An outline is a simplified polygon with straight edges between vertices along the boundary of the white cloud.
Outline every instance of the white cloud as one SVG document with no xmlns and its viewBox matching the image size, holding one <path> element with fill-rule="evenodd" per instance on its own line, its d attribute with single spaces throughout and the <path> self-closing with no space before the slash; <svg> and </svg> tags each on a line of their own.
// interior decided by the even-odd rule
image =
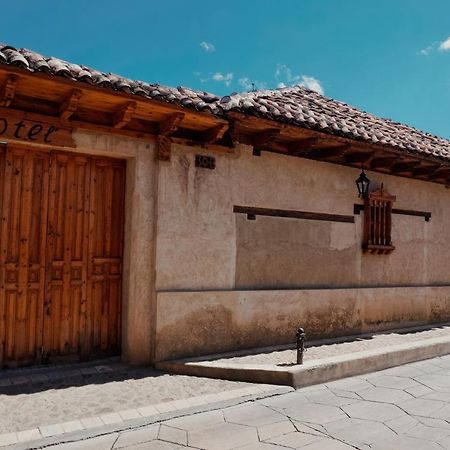
<svg viewBox="0 0 450 450">
<path fill-rule="evenodd" d="M 228 73 L 214 72 L 210 77 L 204 78 L 200 78 L 201 83 L 213 81 L 223 83 L 226 85 L 224 86 L 229 86 L 231 83 L 233 79 L 234 75 L 233 73 Z M 200 76 L 201 75 L 197 72 L 196 71 L 196 75 Z"/>
<path fill-rule="evenodd" d="M 446 40 L 442 41 L 439 45 L 439 50 L 442 51 L 450 51 L 450 38 L 449 36 Z"/>
<path fill-rule="evenodd" d="M 432 51 L 434 50 L 435 46 L 435 44 L 432 44 L 422 49 L 418 52 L 420 56 L 421 55 L 425 56 L 427 55 Z"/>
<path fill-rule="evenodd" d="M 246 91 L 251 91 L 254 89 L 258 90 L 261 89 L 266 89 L 267 87 L 267 83 L 256 80 L 252 80 L 248 77 L 244 76 L 244 77 L 238 79 L 238 84 L 243 87 Z"/>
<path fill-rule="evenodd" d="M 229 86 L 231 83 L 233 79 L 233 73 L 229 73 L 223 74 L 221 72 L 217 72 L 213 74 L 212 79 L 213 80 L 217 82 L 222 82 L 227 86 Z"/>
<path fill-rule="evenodd" d="M 279 80 L 277 87 L 280 88 L 286 87 L 290 85 L 301 85 L 322 95 L 324 94 L 324 90 L 322 86 L 320 81 L 314 77 L 305 75 L 297 75 L 293 74 L 292 70 L 286 65 L 282 64 L 278 64 L 276 68 L 275 75 L 275 79 Z"/>
<path fill-rule="evenodd" d="M 215 46 L 211 43 L 204 41 L 203 40 L 200 44 L 200 47 L 204 49 L 206 52 L 210 53 L 215 52 Z"/>
<path fill-rule="evenodd" d="M 312 77 L 304 75 L 302 77 L 302 82 L 299 84 L 305 87 L 322 95 L 324 94 L 324 90 L 319 80 L 313 77 Z"/>
</svg>

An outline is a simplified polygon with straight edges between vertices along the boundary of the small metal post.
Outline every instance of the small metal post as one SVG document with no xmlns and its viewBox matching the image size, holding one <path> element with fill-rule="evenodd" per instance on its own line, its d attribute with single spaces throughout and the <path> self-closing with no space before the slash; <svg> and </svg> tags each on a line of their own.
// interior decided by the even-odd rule
<svg viewBox="0 0 450 450">
<path fill-rule="evenodd" d="M 299 328 L 296 333 L 297 341 L 297 364 L 303 364 L 303 355 L 305 350 L 304 345 L 305 340 L 306 336 L 305 332 L 303 328 Z"/>
</svg>

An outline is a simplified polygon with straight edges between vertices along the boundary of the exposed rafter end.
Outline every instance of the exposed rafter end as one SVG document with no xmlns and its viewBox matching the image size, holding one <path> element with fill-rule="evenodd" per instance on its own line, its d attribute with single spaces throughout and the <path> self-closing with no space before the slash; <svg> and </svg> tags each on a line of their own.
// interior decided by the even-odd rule
<svg viewBox="0 0 450 450">
<path fill-rule="evenodd" d="M 201 136 L 200 141 L 204 144 L 211 144 L 221 139 L 227 130 L 228 128 L 228 124 L 226 123 L 222 123 L 220 124 L 215 126 L 201 133 Z"/>
<path fill-rule="evenodd" d="M 75 113 L 78 108 L 80 100 L 82 96 L 82 91 L 77 89 L 73 89 L 67 98 L 61 105 L 59 111 L 60 118 L 63 120 L 67 120 Z"/>
<path fill-rule="evenodd" d="M 165 136 L 157 136 L 156 149 L 156 155 L 158 160 L 163 161 L 170 161 L 171 157 L 171 146 L 172 142 L 170 138 Z"/>
<path fill-rule="evenodd" d="M 370 169 L 390 169 L 394 163 L 399 159 L 395 157 L 376 157 L 371 160 L 369 166 Z"/>
<path fill-rule="evenodd" d="M 122 106 L 114 113 L 113 120 L 113 128 L 122 128 L 131 121 L 136 110 L 137 106 L 137 102 L 128 102 Z"/>
<path fill-rule="evenodd" d="M 18 76 L 14 75 L 9 75 L 5 83 L 1 89 L 0 94 L 0 107 L 9 107 L 15 96 L 17 85 L 18 80 Z"/>
<path fill-rule="evenodd" d="M 159 122 L 158 127 L 159 131 L 159 135 L 166 136 L 170 136 L 178 130 L 180 124 L 185 116 L 185 113 L 179 112 L 168 115 L 163 121 Z"/>
</svg>

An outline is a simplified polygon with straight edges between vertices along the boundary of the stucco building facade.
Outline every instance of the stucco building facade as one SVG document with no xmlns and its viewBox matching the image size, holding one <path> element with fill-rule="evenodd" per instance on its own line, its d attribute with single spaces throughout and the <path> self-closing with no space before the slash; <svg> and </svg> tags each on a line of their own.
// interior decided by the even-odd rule
<svg viewBox="0 0 450 450">
<path fill-rule="evenodd" d="M 299 87 L 218 98 L 210 94 L 145 84 L 11 47 L 0 47 L 0 126 L 2 185 L 0 190 L 2 214 L 0 292 L 0 366 L 10 366 L 64 359 L 76 360 L 118 354 L 133 364 L 148 364 L 169 359 L 293 342 L 296 328 L 302 325 L 310 338 L 332 337 L 448 321 L 450 317 L 450 190 L 450 142 L 362 112 Z M 363 209 L 367 199 L 358 197 L 355 182 L 363 168 L 371 181 L 370 192 L 388 192 L 396 198 L 379 217 Z M 379 242 L 364 246 L 370 232 L 380 237 Z"/>
</svg>

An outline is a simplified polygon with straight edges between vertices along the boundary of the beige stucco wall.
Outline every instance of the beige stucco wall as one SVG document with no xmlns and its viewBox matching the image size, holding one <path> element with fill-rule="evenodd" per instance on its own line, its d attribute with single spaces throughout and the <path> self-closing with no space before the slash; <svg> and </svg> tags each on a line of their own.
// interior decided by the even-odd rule
<svg viewBox="0 0 450 450">
<path fill-rule="evenodd" d="M 356 334 L 450 320 L 450 287 L 401 287 L 397 288 L 364 288 L 352 289 L 247 291 L 171 292 L 159 293 L 157 297 L 158 307 L 156 343 L 156 360 L 161 361 L 175 358 L 209 354 L 247 348 L 294 343 L 296 329 L 303 325 L 309 339 Z"/>
<path fill-rule="evenodd" d="M 248 146 L 240 146 L 230 153 L 214 153 L 217 170 L 197 169 L 194 163 L 195 153 L 212 154 L 204 149 L 173 145 L 171 162 L 156 161 L 153 142 L 77 131 L 75 138 L 78 152 L 99 154 L 127 159 L 127 177 L 123 312 L 123 359 L 133 363 L 147 363 L 151 361 L 242 348 L 291 342 L 295 328 L 303 324 L 311 338 L 355 333 L 408 325 L 449 320 L 450 287 L 430 287 L 412 288 L 407 286 L 450 285 L 448 244 L 449 240 L 450 194 L 443 186 L 368 172 L 370 178 L 385 185 L 398 198 L 395 207 L 431 211 L 432 219 L 427 223 L 422 218 L 395 215 L 393 219 L 393 239 L 396 250 L 389 256 L 364 255 L 361 251 L 362 216 L 355 216 L 355 224 L 258 217 L 256 221 L 247 221 L 246 216 L 233 213 L 233 205 L 300 210 L 353 215 L 353 203 L 357 202 L 354 183 L 358 170 L 330 164 L 266 153 L 261 157 L 253 157 Z"/>
<path fill-rule="evenodd" d="M 354 182 L 360 170 L 327 163 L 266 153 L 259 157 L 252 156 L 250 148 L 242 146 L 233 154 L 216 154 L 216 170 L 194 168 L 194 153 L 209 153 L 201 150 L 174 146 L 172 161 L 161 165 L 159 179 L 157 266 L 156 290 L 161 291 L 181 290 L 254 289 L 303 288 L 314 287 L 399 286 L 450 284 L 450 226 L 450 191 L 442 185 L 368 172 L 375 185 L 381 183 L 397 198 L 395 208 L 430 211 L 433 217 L 429 223 L 420 217 L 394 215 L 392 234 L 396 249 L 391 255 L 368 255 L 361 252 L 362 215 L 355 215 L 355 223 L 337 223 L 266 217 L 257 217 L 257 221 L 247 221 L 246 216 L 232 213 L 233 205 L 239 205 L 353 215 L 353 203 L 359 203 Z"/>
</svg>

